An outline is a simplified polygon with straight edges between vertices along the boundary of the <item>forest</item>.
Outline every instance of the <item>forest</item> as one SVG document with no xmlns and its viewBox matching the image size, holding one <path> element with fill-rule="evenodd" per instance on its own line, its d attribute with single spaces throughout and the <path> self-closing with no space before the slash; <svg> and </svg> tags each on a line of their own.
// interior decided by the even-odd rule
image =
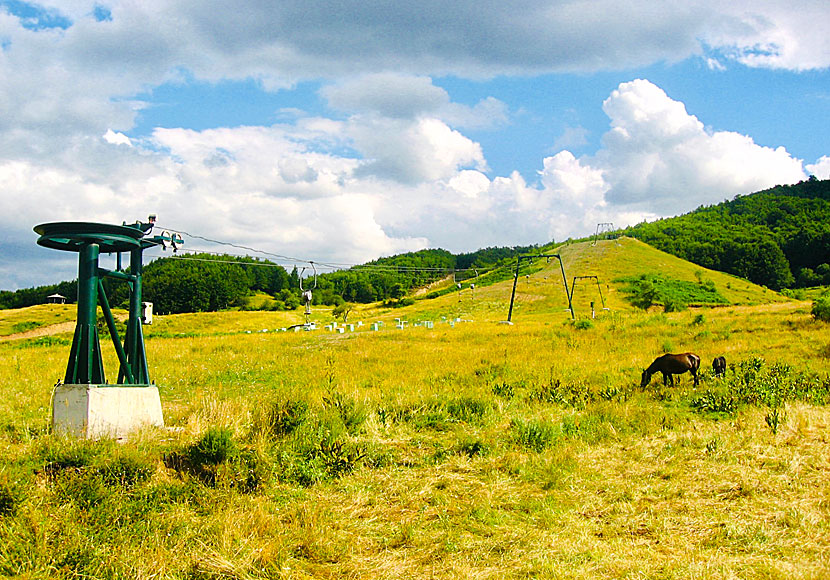
<svg viewBox="0 0 830 580">
<path fill-rule="evenodd" d="M 622 230 L 621 234 L 637 238 L 659 249 L 705 267 L 733 274 L 778 291 L 787 288 L 797 288 L 830 284 L 830 181 L 812 178 L 794 185 L 776 187 L 749 195 L 736 196 L 733 200 L 698 209 L 688 214 L 641 224 Z"/>
</svg>

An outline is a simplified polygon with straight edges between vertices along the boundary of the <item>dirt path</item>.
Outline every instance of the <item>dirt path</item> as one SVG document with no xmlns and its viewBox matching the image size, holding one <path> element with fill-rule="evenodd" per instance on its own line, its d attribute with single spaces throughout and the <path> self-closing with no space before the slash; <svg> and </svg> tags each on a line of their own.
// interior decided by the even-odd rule
<svg viewBox="0 0 830 580">
<path fill-rule="evenodd" d="M 28 331 L 4 336 L 0 336 L 0 341 L 3 341 L 32 338 L 69 332 L 73 332 L 76 322 L 74 321 L 70 321 L 42 327 L 41 327 Z"/>
</svg>

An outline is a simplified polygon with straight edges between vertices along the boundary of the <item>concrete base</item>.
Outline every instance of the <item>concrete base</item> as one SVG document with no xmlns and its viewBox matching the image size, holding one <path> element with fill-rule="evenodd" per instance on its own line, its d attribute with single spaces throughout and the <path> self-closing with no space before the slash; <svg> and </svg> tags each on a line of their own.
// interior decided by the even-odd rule
<svg viewBox="0 0 830 580">
<path fill-rule="evenodd" d="M 60 384 L 54 389 L 52 409 L 52 427 L 54 432 L 92 439 L 107 438 L 123 438 L 133 431 L 148 426 L 163 427 L 164 423 L 158 389 L 155 385 L 132 387 L 103 385 L 71 384 Z"/>
</svg>

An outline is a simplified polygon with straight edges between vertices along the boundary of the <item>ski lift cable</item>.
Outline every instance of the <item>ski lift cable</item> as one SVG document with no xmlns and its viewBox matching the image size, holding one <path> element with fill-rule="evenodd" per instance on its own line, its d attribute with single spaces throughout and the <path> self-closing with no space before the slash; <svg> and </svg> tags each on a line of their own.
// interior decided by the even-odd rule
<svg viewBox="0 0 830 580">
<path fill-rule="evenodd" d="M 446 272 L 450 273 L 474 271 L 476 278 L 489 272 L 494 268 L 486 269 L 481 275 L 475 267 L 460 269 L 449 267 L 416 267 L 379 264 L 365 264 L 329 262 L 322 262 L 279 254 L 247 246 L 210 238 L 175 228 L 169 228 L 156 225 L 165 229 L 174 230 L 179 233 L 211 243 L 233 247 L 264 255 L 278 258 L 286 261 L 282 266 L 298 263 L 305 263 L 335 270 L 346 268 L 369 270 L 407 272 Z M 185 251 L 192 253 L 204 253 L 216 255 L 230 255 L 217 252 L 189 248 Z"/>
<path fill-rule="evenodd" d="M 203 258 L 197 256 L 206 254 L 219 257 L 224 256 L 244 258 L 249 256 L 242 256 L 218 252 L 213 252 L 190 248 L 186 250 L 180 250 L 179 254 L 174 257 L 175 259 L 224 264 L 236 264 L 254 267 L 282 267 L 286 269 L 296 267 L 296 263 L 288 262 L 266 262 Z M 431 272 L 452 271 L 452 269 L 384 266 L 364 267 L 360 265 L 353 265 L 354 270 L 365 270 L 381 272 L 413 272 L 426 271 Z M 317 267 L 324 269 L 339 270 L 348 264 L 338 265 L 318 262 L 309 260 L 309 264 L 313 262 L 316 270 Z M 156 257 L 163 257 L 162 253 Z M 303 270 L 308 269 L 304 265 Z M 465 270 L 455 270 L 460 272 Z"/>
<path fill-rule="evenodd" d="M 174 228 L 163 228 L 166 229 L 174 229 L 179 233 L 211 243 L 229 246 L 254 252 L 272 256 L 291 261 L 300 262 L 309 262 L 309 260 L 277 254 L 247 246 L 213 239 L 195 234 L 193 234 L 183 230 Z"/>
</svg>

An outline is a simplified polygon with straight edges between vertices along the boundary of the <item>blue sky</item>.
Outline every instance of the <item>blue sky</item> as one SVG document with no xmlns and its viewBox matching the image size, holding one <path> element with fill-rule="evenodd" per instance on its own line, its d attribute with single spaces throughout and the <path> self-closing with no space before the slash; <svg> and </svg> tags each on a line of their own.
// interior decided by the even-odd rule
<svg viewBox="0 0 830 580">
<path fill-rule="evenodd" d="M 830 179 L 830 43 L 823 28 L 830 19 L 830 5 L 823 1 L 699 1 L 679 3 L 544 0 L 421 2 L 351 1 L 142 2 L 68 0 L 38 3 L 0 0 L 0 210 L 15 218 L 0 225 L 0 290 L 74 278 L 74 257 L 36 247 L 32 226 L 51 221 L 132 222 L 154 212 L 165 227 L 318 262 L 357 263 L 383 256 L 431 246 L 466 252 L 484 246 L 539 243 L 587 235 L 602 221 L 623 225 L 680 213 L 780 183 L 793 183 L 812 175 Z M 190 248 L 218 250 L 194 237 Z"/>
</svg>

